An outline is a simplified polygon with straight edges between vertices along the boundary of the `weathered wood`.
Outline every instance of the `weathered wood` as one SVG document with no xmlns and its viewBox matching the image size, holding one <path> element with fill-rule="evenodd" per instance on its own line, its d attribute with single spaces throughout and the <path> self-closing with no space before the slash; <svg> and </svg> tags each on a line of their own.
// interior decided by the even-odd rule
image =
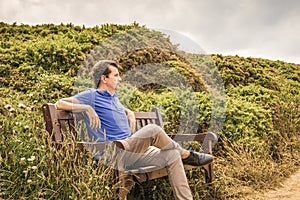
<svg viewBox="0 0 300 200">
<path fill-rule="evenodd" d="M 52 139 L 56 142 L 60 142 L 62 138 L 60 137 L 62 136 L 60 128 L 60 124 L 59 124 L 57 111 L 54 104 L 44 104 L 42 107 L 42 112 L 43 110 L 44 117 L 46 124 L 46 130 L 52 135 Z"/>
<path fill-rule="evenodd" d="M 154 112 L 135 112 L 135 117 L 138 119 L 157 119 L 157 114 Z"/>
<path fill-rule="evenodd" d="M 59 143 L 63 141 L 70 133 L 74 140 L 77 136 L 75 128 L 75 121 L 73 113 L 56 109 L 54 104 L 47 103 L 42 106 L 42 109 L 46 125 L 46 129 L 52 137 L 53 141 Z M 167 175 L 167 171 L 166 168 L 158 169 L 154 169 L 150 166 L 142 169 L 138 169 L 134 169 L 123 172 L 119 172 L 120 176 L 119 180 L 121 180 L 123 186 L 120 190 L 120 197 L 125 198 L 130 191 L 133 183 L 132 178 L 134 175 L 139 182 L 145 182 L 147 177 L 151 180 L 159 178 Z M 217 138 L 216 134 L 209 132 L 205 133 L 195 134 L 184 134 L 168 135 L 173 139 L 178 142 L 187 142 L 196 141 L 202 144 L 202 148 L 205 153 L 212 154 L 212 144 L 216 142 Z M 162 117 L 158 108 L 154 108 L 149 112 L 135 112 L 136 122 L 136 128 L 137 130 L 148 124 L 154 123 L 164 128 Z M 97 143 L 97 144 L 88 142 L 78 141 L 77 142 L 81 150 L 90 145 L 98 151 L 104 151 L 106 146 L 109 142 Z M 205 178 L 207 183 L 211 183 L 214 177 L 213 170 L 213 162 L 202 167 L 205 172 Z M 202 168 L 197 166 L 196 166 L 184 165 L 185 169 Z M 76 119 L 83 119 L 82 114 Z M 141 173 L 142 170 L 144 173 Z M 147 175 L 143 174 L 147 173 Z"/>
<path fill-rule="evenodd" d="M 164 125 L 162 117 L 160 113 L 160 110 L 157 108 L 153 108 L 151 111 L 156 113 L 157 118 L 155 120 L 155 124 L 156 124 L 162 128 L 164 128 Z"/>
</svg>

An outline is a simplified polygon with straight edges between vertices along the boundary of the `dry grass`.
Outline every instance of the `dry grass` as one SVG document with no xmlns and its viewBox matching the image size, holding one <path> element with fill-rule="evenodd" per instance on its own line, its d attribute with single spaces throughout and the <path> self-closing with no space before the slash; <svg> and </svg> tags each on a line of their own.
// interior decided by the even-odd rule
<svg viewBox="0 0 300 200">
<path fill-rule="evenodd" d="M 277 187 L 285 178 L 289 176 L 299 168 L 299 161 L 300 155 L 299 151 L 295 152 L 295 151 L 287 153 L 279 160 L 274 160 L 267 149 L 264 145 L 259 146 L 244 145 L 233 142 L 230 142 L 224 138 L 222 138 L 222 148 L 223 156 L 218 156 L 215 163 L 216 179 L 214 184 L 215 188 L 218 192 L 212 199 L 250 199 L 257 194 L 259 194 L 267 190 Z"/>
</svg>

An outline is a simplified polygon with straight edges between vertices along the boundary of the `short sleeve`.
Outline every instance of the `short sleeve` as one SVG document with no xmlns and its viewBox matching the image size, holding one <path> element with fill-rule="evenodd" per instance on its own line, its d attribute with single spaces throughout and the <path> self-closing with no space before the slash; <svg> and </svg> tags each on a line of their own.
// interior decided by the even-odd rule
<svg viewBox="0 0 300 200">
<path fill-rule="evenodd" d="M 93 107 L 94 103 L 95 89 L 89 89 L 85 91 L 79 93 L 74 96 L 75 99 L 81 102 L 81 104 L 84 104 L 89 105 Z"/>
</svg>

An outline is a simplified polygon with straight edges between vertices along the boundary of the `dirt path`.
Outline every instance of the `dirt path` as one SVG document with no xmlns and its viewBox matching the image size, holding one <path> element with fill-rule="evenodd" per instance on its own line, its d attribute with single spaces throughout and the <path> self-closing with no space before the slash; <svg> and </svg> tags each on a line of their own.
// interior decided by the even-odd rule
<svg viewBox="0 0 300 200">
<path fill-rule="evenodd" d="M 266 200 L 299 200 L 300 198 L 300 170 L 297 171 L 297 172 L 292 175 L 292 176 L 282 183 L 282 187 L 281 187 L 276 190 L 268 192 L 269 193 L 264 194 L 263 199 Z"/>
</svg>

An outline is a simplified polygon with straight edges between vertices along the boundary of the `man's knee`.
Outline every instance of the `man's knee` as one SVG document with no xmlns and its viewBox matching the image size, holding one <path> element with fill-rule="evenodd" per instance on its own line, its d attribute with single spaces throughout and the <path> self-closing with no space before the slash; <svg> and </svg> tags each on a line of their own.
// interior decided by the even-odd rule
<svg viewBox="0 0 300 200">
<path fill-rule="evenodd" d="M 164 133 L 163 129 L 159 126 L 155 124 L 149 124 L 143 127 L 134 134 L 133 133 L 132 137 L 147 138 L 151 138 L 156 135 L 163 133 Z"/>
<path fill-rule="evenodd" d="M 150 124 L 146 125 L 152 130 L 154 131 L 152 132 L 163 132 L 163 129 L 159 126 L 155 124 Z"/>
<path fill-rule="evenodd" d="M 140 130 L 143 130 L 143 132 L 146 132 L 152 135 L 155 135 L 159 133 L 164 133 L 164 130 L 159 126 L 155 124 L 149 124 L 145 126 Z"/>
</svg>

